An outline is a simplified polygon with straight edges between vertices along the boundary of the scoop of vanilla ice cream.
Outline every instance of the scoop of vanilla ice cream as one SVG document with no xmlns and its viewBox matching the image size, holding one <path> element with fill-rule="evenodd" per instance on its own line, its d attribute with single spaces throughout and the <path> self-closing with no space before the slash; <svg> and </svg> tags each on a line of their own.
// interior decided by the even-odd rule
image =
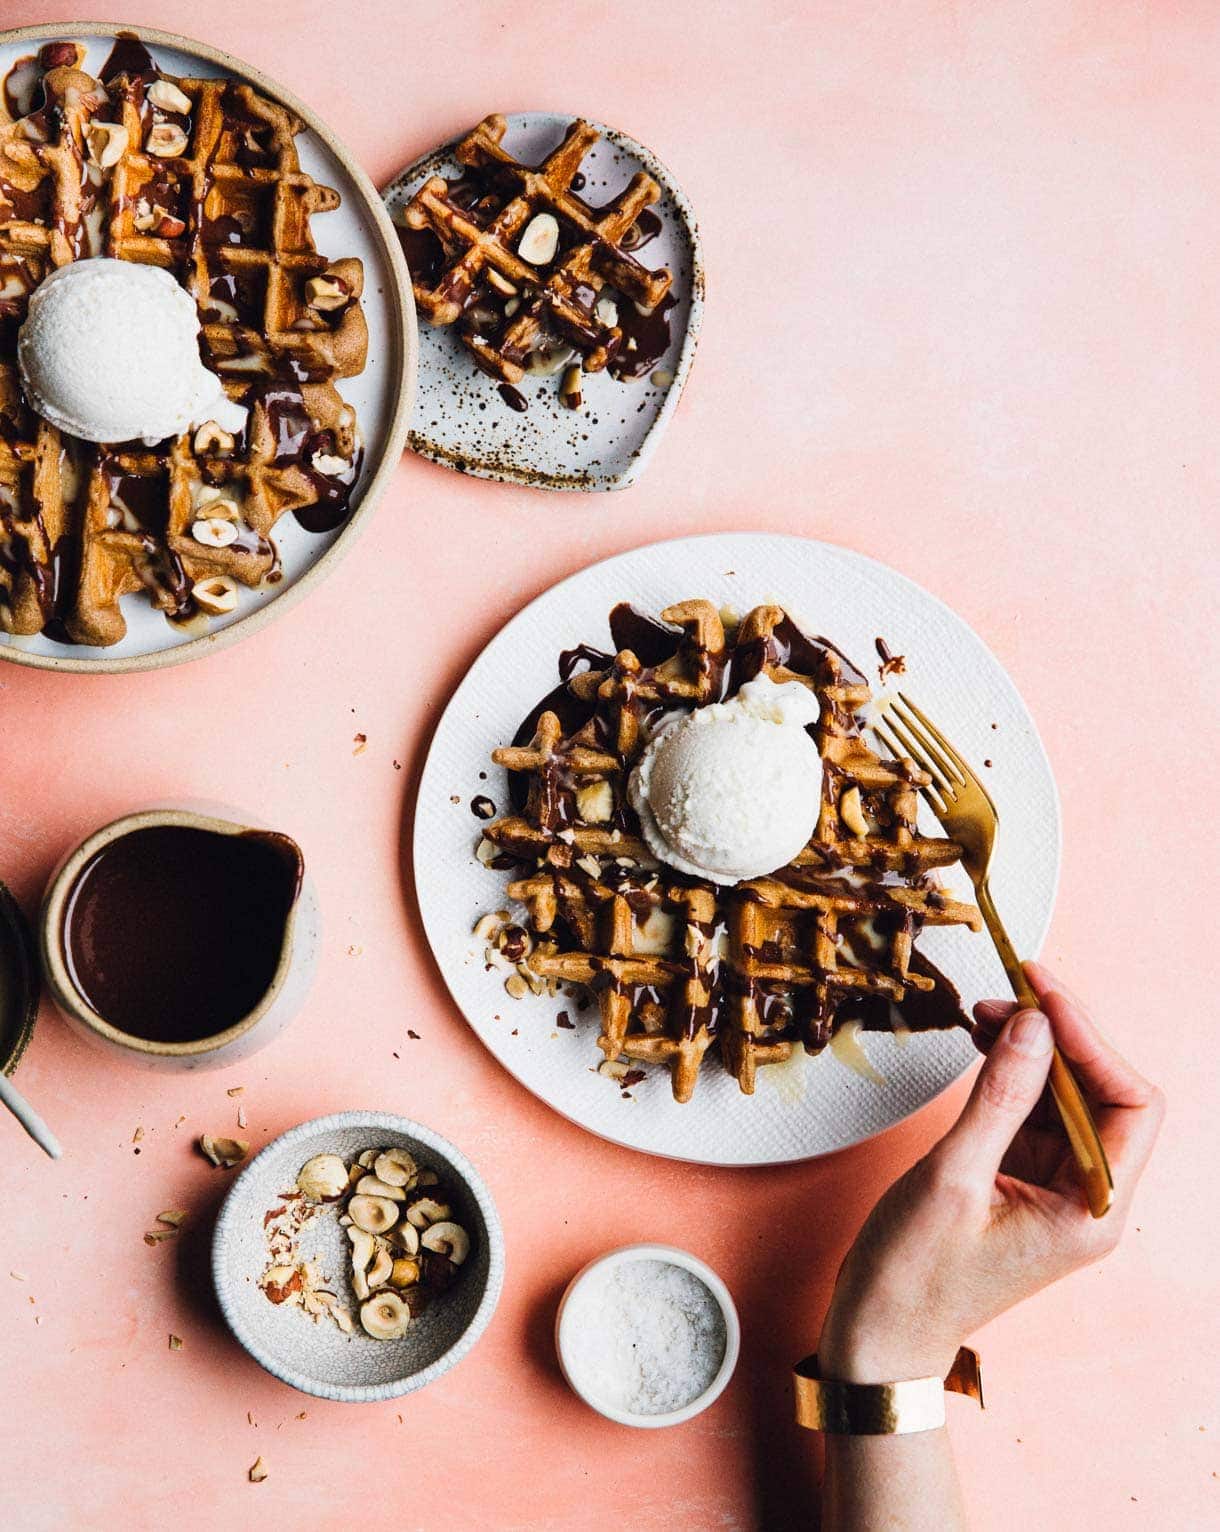
<svg viewBox="0 0 1220 1532">
<path fill-rule="evenodd" d="M 18 339 L 18 358 L 25 394 L 32 408 L 61 430 L 84 439 L 109 443 L 139 439 L 151 444 L 212 419 L 230 431 L 241 429 L 247 411 L 227 399 L 218 376 L 203 365 L 198 348 L 199 324 L 195 302 L 167 270 L 107 257 L 76 261 L 54 271 L 34 290 Z"/>
<path fill-rule="evenodd" d="M 820 711 L 815 696 L 799 682 L 776 683 L 763 675 L 744 685 L 733 699 L 662 720 L 628 781 L 628 796 L 638 815 L 646 841 L 656 856 L 680 871 L 724 885 L 772 872 L 789 862 L 811 839 L 819 814 L 822 766 L 816 744 L 805 728 L 816 721 Z"/>
</svg>

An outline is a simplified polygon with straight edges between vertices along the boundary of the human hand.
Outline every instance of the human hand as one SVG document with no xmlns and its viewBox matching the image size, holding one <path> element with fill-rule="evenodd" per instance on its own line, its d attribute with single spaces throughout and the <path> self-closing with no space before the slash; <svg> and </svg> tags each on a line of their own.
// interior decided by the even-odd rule
<svg viewBox="0 0 1220 1532">
<path fill-rule="evenodd" d="M 1162 1092 L 1144 1080 L 1101 1036 L 1083 1008 L 1045 968 L 1031 962 L 1025 967 L 1042 1009 L 1021 1011 L 1011 1002 L 983 1001 L 975 1009 L 975 1041 L 987 1057 L 962 1114 L 948 1134 L 884 1195 L 860 1231 L 840 1271 L 817 1351 L 823 1376 L 844 1381 L 880 1382 L 947 1374 L 961 1342 L 983 1324 L 1048 1284 L 1110 1252 L 1119 1240 L 1136 1184 L 1151 1151 L 1165 1110 Z M 1092 1219 L 1064 1131 L 1049 1100 L 1041 1099 L 1051 1063 L 1052 1035 L 1087 1095 L 1115 1178 L 1114 1204 L 1102 1220 Z"/>
</svg>

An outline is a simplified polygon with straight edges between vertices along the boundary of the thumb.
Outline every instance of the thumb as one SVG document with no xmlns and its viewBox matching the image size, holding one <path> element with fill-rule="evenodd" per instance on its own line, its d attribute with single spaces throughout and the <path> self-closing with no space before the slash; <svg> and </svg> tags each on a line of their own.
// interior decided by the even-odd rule
<svg viewBox="0 0 1220 1532">
<path fill-rule="evenodd" d="M 1014 1015 L 990 1050 L 959 1119 L 942 1142 L 946 1156 L 967 1158 L 971 1165 L 993 1175 L 1016 1134 L 1037 1103 L 1049 1074 L 1054 1039 L 1048 1018 L 1039 1011 L 1025 1009 Z"/>
</svg>

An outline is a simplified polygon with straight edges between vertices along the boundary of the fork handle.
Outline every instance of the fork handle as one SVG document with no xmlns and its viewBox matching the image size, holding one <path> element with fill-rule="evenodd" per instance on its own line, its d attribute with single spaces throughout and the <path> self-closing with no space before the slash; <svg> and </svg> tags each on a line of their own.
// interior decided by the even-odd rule
<svg viewBox="0 0 1220 1532">
<path fill-rule="evenodd" d="M 1053 1050 L 1049 1086 L 1083 1182 L 1091 1215 L 1099 1219 L 1109 1210 L 1113 1197 L 1113 1182 L 1107 1158 L 1089 1106 L 1069 1065 L 1056 1045 Z M 996 909 L 987 883 L 983 880 L 976 888 L 978 905 L 1018 1002 L 1023 1007 L 1038 1009 L 1039 1003 Z"/>
</svg>

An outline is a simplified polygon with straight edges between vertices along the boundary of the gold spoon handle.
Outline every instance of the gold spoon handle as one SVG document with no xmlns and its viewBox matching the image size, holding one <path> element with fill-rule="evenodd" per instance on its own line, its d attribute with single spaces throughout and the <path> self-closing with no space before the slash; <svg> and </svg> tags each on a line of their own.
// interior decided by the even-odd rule
<svg viewBox="0 0 1220 1532">
<path fill-rule="evenodd" d="M 1056 1045 L 1052 1058 L 1049 1086 L 1082 1178 L 1091 1214 L 1095 1219 L 1104 1216 L 1113 1201 L 1113 1182 L 1105 1151 L 1088 1104 L 1070 1067 Z M 976 888 L 979 908 L 1006 972 L 1015 996 L 1021 1006 L 1037 1009 L 1039 1004 L 992 899 L 988 885 L 984 880 Z"/>
</svg>

